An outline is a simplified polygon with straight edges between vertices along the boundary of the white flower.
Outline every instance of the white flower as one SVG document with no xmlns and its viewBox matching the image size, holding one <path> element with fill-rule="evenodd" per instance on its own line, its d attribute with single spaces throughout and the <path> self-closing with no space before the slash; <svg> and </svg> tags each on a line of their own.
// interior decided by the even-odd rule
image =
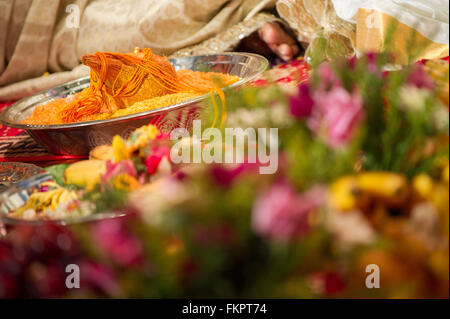
<svg viewBox="0 0 450 319">
<path fill-rule="evenodd" d="M 446 107 L 441 104 L 437 106 L 435 111 L 433 115 L 434 123 L 437 129 L 442 132 L 448 130 L 449 126 L 449 113 Z"/>
<path fill-rule="evenodd" d="M 270 117 L 272 124 L 276 127 L 285 127 L 292 123 L 293 117 L 289 114 L 288 109 L 286 106 L 281 103 L 276 103 L 269 107 Z"/>
<path fill-rule="evenodd" d="M 404 111 L 423 111 L 425 107 L 427 100 L 431 98 L 431 93 L 429 89 L 421 89 L 414 86 L 409 85 L 401 88 L 399 94 L 400 92 L 400 98 L 402 103 L 401 106 Z"/>
<path fill-rule="evenodd" d="M 266 127 L 265 123 L 267 122 L 268 116 L 266 110 L 262 109 L 254 109 L 250 110 L 248 109 L 242 108 L 229 115 L 227 123 L 227 127 Z"/>
<path fill-rule="evenodd" d="M 326 219 L 326 227 L 336 239 L 340 247 L 345 248 L 350 248 L 356 245 L 368 245 L 374 242 L 376 238 L 376 234 L 368 221 L 360 211 L 345 212 L 341 212 L 330 210 Z"/>
</svg>

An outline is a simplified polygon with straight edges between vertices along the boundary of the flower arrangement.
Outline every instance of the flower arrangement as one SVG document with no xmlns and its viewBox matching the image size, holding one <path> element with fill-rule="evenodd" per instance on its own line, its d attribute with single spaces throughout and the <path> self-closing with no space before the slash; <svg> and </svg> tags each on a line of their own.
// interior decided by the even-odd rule
<svg viewBox="0 0 450 319">
<path fill-rule="evenodd" d="M 208 164 L 174 165 L 170 160 L 170 149 L 174 142 L 151 125 L 138 129 L 127 141 L 117 136 L 111 146 L 95 150 L 94 159 L 67 167 L 49 169 L 61 183 L 81 190 L 83 200 L 95 203 L 97 212 L 124 209 L 131 213 L 125 217 L 66 227 L 47 225 L 37 228 L 18 226 L 11 230 L 7 240 L 0 240 L 0 297 L 34 296 L 45 297 L 204 297 L 311 298 L 360 297 L 414 298 L 448 297 L 449 177 L 448 106 L 423 65 L 419 64 L 397 71 L 385 72 L 390 56 L 369 54 L 359 59 L 338 59 L 313 66 L 310 79 L 296 87 L 265 86 L 245 88 L 227 93 L 228 127 L 278 127 L 280 165 L 276 175 L 262 175 L 257 172 L 260 164 L 246 160 L 240 164 Z M 64 267 L 68 264 L 78 264 L 81 270 L 81 288 L 75 291 L 66 290 Z M 377 265 L 381 273 L 380 289 L 367 289 L 366 282 L 368 265 Z M 204 121 L 214 121 L 206 115 Z"/>
</svg>

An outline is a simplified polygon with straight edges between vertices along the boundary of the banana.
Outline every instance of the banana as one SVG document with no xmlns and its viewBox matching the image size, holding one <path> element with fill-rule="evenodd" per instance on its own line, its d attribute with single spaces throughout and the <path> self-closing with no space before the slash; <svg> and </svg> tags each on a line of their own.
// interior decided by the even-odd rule
<svg viewBox="0 0 450 319">
<path fill-rule="evenodd" d="M 66 170 L 64 174 L 64 179 L 66 183 L 89 189 L 92 189 L 101 182 L 101 177 L 106 171 L 106 162 L 101 160 L 88 160 L 71 164 Z"/>
<path fill-rule="evenodd" d="M 352 176 L 346 176 L 341 178 L 335 182 L 330 186 L 330 193 L 331 207 L 339 211 L 351 211 L 357 208 L 359 196 L 361 195 L 361 190 L 358 185 L 356 177 Z"/>
<path fill-rule="evenodd" d="M 93 160 L 103 160 L 107 161 L 108 160 L 112 161 L 114 159 L 113 150 L 112 146 L 106 145 L 102 145 L 104 146 L 99 146 L 94 149 L 90 152 L 90 159 Z"/>
<path fill-rule="evenodd" d="M 370 172 L 366 173 L 362 173 L 356 177 L 358 186 L 362 191 L 372 196 L 385 200 L 387 204 L 400 205 L 404 203 L 408 196 L 408 182 L 405 176 L 392 173 L 384 172 Z"/>
</svg>

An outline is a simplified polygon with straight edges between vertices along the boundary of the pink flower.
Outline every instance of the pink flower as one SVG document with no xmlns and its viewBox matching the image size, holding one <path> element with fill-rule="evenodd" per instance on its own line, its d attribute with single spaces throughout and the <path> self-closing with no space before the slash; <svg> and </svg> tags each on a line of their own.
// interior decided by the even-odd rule
<svg viewBox="0 0 450 319">
<path fill-rule="evenodd" d="M 418 64 L 415 64 L 412 68 L 412 70 L 409 76 L 407 83 L 416 87 L 420 89 L 425 88 L 430 90 L 434 90 L 434 85 L 432 80 L 424 70 L 422 65 Z"/>
<path fill-rule="evenodd" d="M 290 97 L 290 111 L 293 116 L 297 118 L 302 118 L 309 117 L 312 113 L 313 108 L 315 103 L 310 93 L 310 88 L 308 84 L 301 84 L 298 88 L 298 96 L 294 97 Z"/>
<path fill-rule="evenodd" d="M 331 63 L 327 62 L 323 63 L 322 63 L 318 69 L 319 83 L 319 85 L 317 89 L 320 91 L 326 91 L 332 88 L 337 87 L 341 87 L 342 83 L 338 76 L 336 74 L 332 67 Z"/>
<path fill-rule="evenodd" d="M 121 295 L 121 290 L 114 273 L 111 269 L 103 265 L 90 261 L 83 261 L 80 266 L 81 280 L 81 287 L 83 288 L 87 287 L 93 289 L 101 291 L 101 293 L 105 294 L 109 296 L 117 297 Z"/>
<path fill-rule="evenodd" d="M 388 72 L 384 72 L 380 66 L 382 64 L 390 63 L 394 63 L 395 59 L 392 55 L 381 54 L 374 52 L 368 52 L 362 57 L 353 57 L 349 59 L 347 63 L 348 67 L 352 70 L 356 70 L 358 65 L 361 63 L 365 63 L 365 68 L 366 72 L 376 75 L 383 78 L 388 74 Z M 382 57 L 384 61 L 381 61 Z"/>
<path fill-rule="evenodd" d="M 118 264 L 125 267 L 140 265 L 143 257 L 142 245 L 140 241 L 126 232 L 120 219 L 110 219 L 101 221 L 93 225 L 93 238 L 100 248 Z"/>
<path fill-rule="evenodd" d="M 335 87 L 328 92 L 320 91 L 316 92 L 315 96 L 316 106 L 311 117 L 308 121 L 308 126 L 317 134 L 322 137 L 329 146 L 333 148 L 339 148 L 345 146 L 351 139 L 362 121 L 364 117 L 363 101 L 361 97 L 358 93 L 351 94 L 341 87 Z"/>
<path fill-rule="evenodd" d="M 315 188 L 302 195 L 296 193 L 294 189 L 289 184 L 283 183 L 278 183 L 270 188 L 266 193 L 259 197 L 255 203 L 252 215 L 252 227 L 255 233 L 278 241 L 289 241 L 300 237 L 306 233 L 310 228 L 308 220 L 309 214 L 320 206 L 325 200 L 325 191 L 321 188 Z"/>
<path fill-rule="evenodd" d="M 157 170 L 163 158 L 165 157 L 170 160 L 170 148 L 165 146 L 163 147 L 154 147 L 151 152 L 146 161 L 147 173 L 150 175 L 154 174 Z"/>
<path fill-rule="evenodd" d="M 137 172 L 135 167 L 132 161 L 130 160 L 125 160 L 127 161 L 122 161 L 117 163 L 113 163 L 109 160 L 106 164 L 106 172 L 102 177 L 102 183 L 105 184 L 110 180 L 115 177 L 119 175 L 124 174 L 128 175 L 132 177 L 137 177 Z"/>
<path fill-rule="evenodd" d="M 226 187 L 230 187 L 234 182 L 236 180 L 241 177 L 245 174 L 250 174 L 255 173 L 262 164 L 257 161 L 256 163 L 250 163 L 247 157 L 242 164 L 218 165 L 212 166 L 211 170 L 211 174 L 215 181 L 219 184 Z"/>
</svg>

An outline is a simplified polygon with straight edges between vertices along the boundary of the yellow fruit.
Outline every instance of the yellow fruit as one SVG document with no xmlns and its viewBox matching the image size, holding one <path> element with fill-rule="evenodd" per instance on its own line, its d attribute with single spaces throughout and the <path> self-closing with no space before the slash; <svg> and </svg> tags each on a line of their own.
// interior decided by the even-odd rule
<svg viewBox="0 0 450 319">
<path fill-rule="evenodd" d="M 404 203 L 408 196 L 408 184 L 407 180 L 404 176 L 396 174 L 384 172 L 370 172 L 366 173 L 363 173 L 357 176 L 357 181 L 358 185 L 363 192 L 366 192 L 370 195 L 380 198 L 391 204 L 398 205 Z"/>
<path fill-rule="evenodd" d="M 90 152 L 90 159 L 101 160 L 108 161 L 108 160 L 112 161 L 114 156 L 112 147 L 108 145 L 102 145 L 104 146 L 99 146 Z"/>
<path fill-rule="evenodd" d="M 66 183 L 89 189 L 93 188 L 101 182 L 101 177 L 106 171 L 106 162 L 101 160 L 88 160 L 75 163 L 69 166 L 66 170 L 64 176 Z"/>
<path fill-rule="evenodd" d="M 444 181 L 444 182 L 449 183 L 449 164 L 447 164 L 443 172 L 442 177 Z"/>
<path fill-rule="evenodd" d="M 412 183 L 414 191 L 421 197 L 424 199 L 429 199 L 432 194 L 434 187 L 434 183 L 431 177 L 426 174 L 422 174 L 415 177 Z"/>
<path fill-rule="evenodd" d="M 341 211 L 351 211 L 357 208 L 359 196 L 361 195 L 361 191 L 357 183 L 357 179 L 352 176 L 349 176 L 341 178 L 335 182 L 330 186 L 331 202 L 332 208 Z"/>
</svg>

